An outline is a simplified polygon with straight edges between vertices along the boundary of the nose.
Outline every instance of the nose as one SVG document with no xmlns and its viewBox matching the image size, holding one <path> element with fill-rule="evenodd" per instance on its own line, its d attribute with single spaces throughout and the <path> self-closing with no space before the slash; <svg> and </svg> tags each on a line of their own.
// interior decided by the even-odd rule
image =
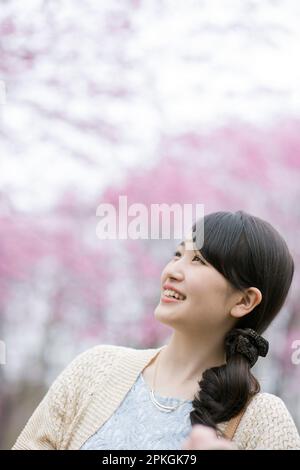
<svg viewBox="0 0 300 470">
<path fill-rule="evenodd" d="M 163 280 L 167 281 L 172 279 L 181 282 L 184 278 L 184 273 L 182 268 L 182 264 L 179 262 L 182 260 L 178 260 L 178 261 L 173 263 L 169 263 L 166 267 L 163 272 Z"/>
</svg>

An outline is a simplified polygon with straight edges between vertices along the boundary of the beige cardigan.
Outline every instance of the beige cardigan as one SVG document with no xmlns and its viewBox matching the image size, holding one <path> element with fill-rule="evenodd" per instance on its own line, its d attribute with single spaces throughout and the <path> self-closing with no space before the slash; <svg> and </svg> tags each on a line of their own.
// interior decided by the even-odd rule
<svg viewBox="0 0 300 470">
<path fill-rule="evenodd" d="M 48 449 L 67 449 L 72 450 L 79 449 L 87 439 L 95 433 L 106 420 L 112 415 L 134 383 L 138 375 L 162 348 L 141 350 L 122 346 L 110 345 L 98 345 L 78 355 L 62 372 L 54 382 L 43 399 L 30 418 L 17 440 L 12 449 L 22 450 L 31 449 L 37 450 Z M 259 393 L 253 398 L 241 419 L 233 438 L 239 449 L 300 449 L 300 438 L 294 422 L 283 401 L 277 396 L 267 393 Z M 223 432 L 228 422 L 218 424 L 219 429 Z"/>
</svg>

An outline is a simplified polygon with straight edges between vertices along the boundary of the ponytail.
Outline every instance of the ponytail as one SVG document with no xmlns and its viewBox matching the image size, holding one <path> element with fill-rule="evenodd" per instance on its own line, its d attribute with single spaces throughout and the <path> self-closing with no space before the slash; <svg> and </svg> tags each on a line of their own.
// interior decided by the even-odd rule
<svg viewBox="0 0 300 470">
<path fill-rule="evenodd" d="M 208 369 L 204 372 L 201 380 L 199 384 L 200 389 L 192 403 L 194 408 L 190 414 L 191 423 L 207 425 L 217 430 L 217 424 L 228 420 L 237 415 L 244 407 L 250 398 L 260 391 L 260 384 L 251 372 L 251 368 L 256 362 L 259 356 L 266 356 L 269 346 L 267 341 L 250 328 L 244 329 L 235 328 L 228 333 L 225 338 L 226 364 Z"/>
</svg>

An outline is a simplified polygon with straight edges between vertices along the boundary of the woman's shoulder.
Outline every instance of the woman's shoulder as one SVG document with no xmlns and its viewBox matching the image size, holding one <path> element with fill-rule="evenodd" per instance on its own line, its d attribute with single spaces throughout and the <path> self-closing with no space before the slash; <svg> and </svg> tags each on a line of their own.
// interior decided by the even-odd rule
<svg viewBox="0 0 300 470">
<path fill-rule="evenodd" d="M 89 362 L 93 363 L 95 362 L 99 363 L 99 360 L 111 360 L 117 356 L 121 358 L 128 356 L 133 357 L 137 357 L 150 356 L 161 348 L 138 349 L 133 347 L 121 345 L 107 344 L 97 344 L 77 354 L 74 358 L 69 365 L 76 365 L 83 364 L 86 366 Z"/>
<path fill-rule="evenodd" d="M 65 390 L 76 389 L 80 384 L 97 380 L 112 364 L 117 352 L 117 346 L 106 344 L 98 344 L 80 352 L 69 361 L 53 382 L 50 388 L 50 392 Z"/>
<path fill-rule="evenodd" d="M 275 411 L 276 413 L 280 412 L 284 412 L 288 411 L 285 403 L 282 398 L 274 394 L 266 392 L 259 392 L 253 396 L 248 406 L 246 411 L 253 413 L 256 412 L 260 414 L 269 414 Z"/>
<path fill-rule="evenodd" d="M 299 448 L 300 444 L 300 437 L 294 421 L 288 408 L 282 398 L 271 393 L 265 392 L 258 392 L 251 400 L 242 418 L 236 433 L 235 439 L 247 442 L 246 448 L 270 448 L 274 449 L 279 448 Z"/>
<path fill-rule="evenodd" d="M 292 420 L 289 410 L 283 399 L 276 395 L 271 393 L 265 392 L 260 392 L 255 394 L 250 401 L 242 419 L 245 421 L 249 420 L 254 423 L 256 420 L 261 423 L 262 422 L 265 424 L 275 422 L 273 421 L 280 422 L 286 421 L 291 422 Z"/>
<path fill-rule="evenodd" d="M 65 368 L 60 376 L 64 379 L 69 376 L 74 380 L 77 376 L 81 381 L 88 377 L 92 377 L 96 378 L 102 376 L 104 372 L 113 370 L 114 366 L 118 365 L 120 362 L 128 360 L 133 363 L 143 361 L 154 354 L 159 349 L 138 349 L 128 346 L 108 344 L 97 344 L 77 354 Z"/>
<path fill-rule="evenodd" d="M 108 360 L 113 358 L 117 354 L 118 350 L 118 346 L 109 344 L 97 344 L 80 352 L 76 354 L 70 362 L 66 366 L 65 370 L 73 370 L 77 368 L 82 368 L 80 367 L 88 368 L 89 366 L 93 367 L 97 364 L 103 363 L 103 360 Z"/>
<path fill-rule="evenodd" d="M 69 363 L 65 369 L 66 374 L 69 371 L 73 373 L 76 369 L 85 370 L 87 374 L 90 369 L 94 371 L 94 372 L 98 369 L 103 369 L 107 367 L 111 367 L 114 361 L 117 356 L 128 348 L 121 346 L 110 344 L 97 344 L 78 353 Z"/>
<path fill-rule="evenodd" d="M 78 353 L 74 358 L 71 363 L 74 362 L 86 362 L 86 361 L 95 359 L 98 360 L 99 356 L 108 356 L 115 355 L 120 347 L 121 346 L 110 344 L 97 344 L 95 345 L 90 347 Z"/>
<path fill-rule="evenodd" d="M 260 393 L 256 393 L 252 398 L 250 402 L 250 404 L 254 404 L 258 405 L 260 403 L 275 403 L 282 402 L 283 404 L 283 400 L 278 396 L 274 394 L 267 392 L 258 392 Z"/>
</svg>

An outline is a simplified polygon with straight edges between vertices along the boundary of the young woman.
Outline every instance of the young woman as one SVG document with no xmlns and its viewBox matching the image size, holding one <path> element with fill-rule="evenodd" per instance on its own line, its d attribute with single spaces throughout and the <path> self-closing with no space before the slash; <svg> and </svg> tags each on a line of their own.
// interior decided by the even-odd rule
<svg viewBox="0 0 300 470">
<path fill-rule="evenodd" d="M 300 449 L 300 438 L 294 422 L 284 402 L 275 395 L 260 391 L 260 385 L 250 371 L 259 356 L 267 356 L 268 342 L 261 336 L 280 311 L 288 294 L 294 271 L 293 259 L 283 238 L 269 223 L 242 211 L 234 213 L 220 211 L 204 216 L 204 246 L 197 246 L 199 222 L 192 227 L 194 250 L 185 249 L 189 240 L 182 241 L 161 274 L 161 298 L 154 312 L 156 319 L 172 328 L 172 334 L 168 343 L 160 348 L 141 350 L 117 345 L 98 345 L 77 356 L 57 378 L 21 433 L 13 449 L 272 449 Z"/>
</svg>

